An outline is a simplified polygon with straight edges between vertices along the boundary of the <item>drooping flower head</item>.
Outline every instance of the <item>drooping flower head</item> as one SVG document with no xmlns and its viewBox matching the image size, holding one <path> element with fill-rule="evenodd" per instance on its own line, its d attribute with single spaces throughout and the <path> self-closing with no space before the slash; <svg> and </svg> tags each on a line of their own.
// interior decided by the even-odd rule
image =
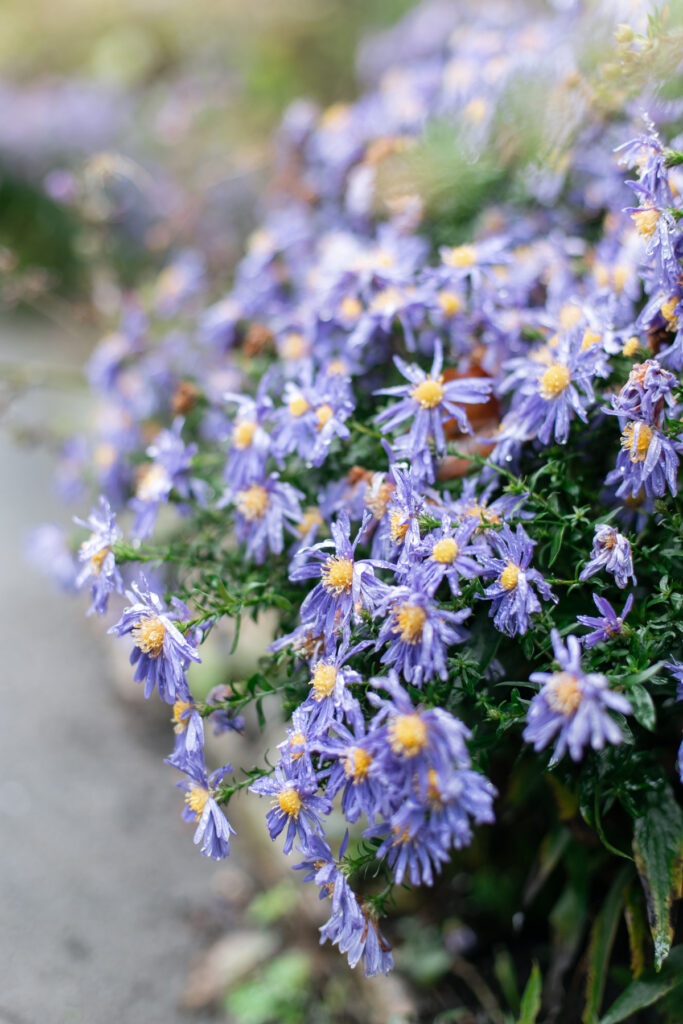
<svg viewBox="0 0 683 1024">
<path fill-rule="evenodd" d="M 530 616 L 541 611 L 541 605 L 533 589 L 532 584 L 545 600 L 557 601 L 542 574 L 530 566 L 534 544 L 521 525 L 517 525 L 515 533 L 505 524 L 500 531 L 489 538 L 495 550 L 495 555 L 481 554 L 480 561 L 485 575 L 494 575 L 496 579 L 480 597 L 493 601 L 489 615 L 494 618 L 495 627 L 509 636 L 522 635 L 529 629 Z"/>
<path fill-rule="evenodd" d="M 89 583 L 91 587 L 92 603 L 87 614 L 95 612 L 100 616 L 106 612 L 109 596 L 112 592 L 123 593 L 123 582 L 112 549 L 113 545 L 121 539 L 122 533 L 116 522 L 116 517 L 105 497 L 100 495 L 98 508 L 94 508 L 86 520 L 75 519 L 77 523 L 91 531 L 90 537 L 81 544 L 78 554 L 79 562 L 84 563 L 76 580 L 77 587 L 81 587 Z"/>
</svg>

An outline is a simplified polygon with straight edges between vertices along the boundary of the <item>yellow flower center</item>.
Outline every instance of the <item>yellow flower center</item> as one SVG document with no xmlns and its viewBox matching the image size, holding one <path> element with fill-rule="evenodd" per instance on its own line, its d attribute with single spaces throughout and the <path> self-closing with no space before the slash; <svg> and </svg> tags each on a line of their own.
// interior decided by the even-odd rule
<svg viewBox="0 0 683 1024">
<path fill-rule="evenodd" d="M 585 351 L 601 341 L 601 336 L 599 333 L 591 331 L 590 329 L 586 329 L 583 335 L 581 345 L 581 351 Z"/>
<path fill-rule="evenodd" d="M 324 564 L 321 575 L 322 584 L 325 590 L 338 596 L 351 590 L 353 579 L 353 560 L 332 555 Z"/>
<path fill-rule="evenodd" d="M 233 434 L 233 441 L 236 448 L 241 450 L 245 449 L 251 445 L 257 426 L 255 421 L 242 420 L 236 422 Z"/>
<path fill-rule="evenodd" d="M 142 469 L 138 481 L 136 489 L 136 496 L 143 501 L 153 501 L 158 499 L 160 491 L 169 486 L 169 479 L 168 474 L 164 467 L 158 464 L 150 464 Z"/>
<path fill-rule="evenodd" d="M 316 411 L 317 425 L 318 429 L 322 429 L 325 425 L 334 415 L 334 410 L 329 404 L 325 403 L 317 408 Z"/>
<path fill-rule="evenodd" d="M 660 212 L 652 207 L 646 207 L 631 214 L 631 218 L 640 234 L 646 239 L 650 239 L 655 232 L 660 216 Z"/>
<path fill-rule="evenodd" d="M 503 587 L 508 590 L 513 590 L 517 585 L 520 568 L 512 562 L 509 562 L 503 571 L 500 578 L 500 582 Z"/>
<path fill-rule="evenodd" d="M 197 820 L 201 817 L 202 813 L 209 798 L 209 794 L 208 790 L 197 784 L 192 784 L 185 797 L 185 802 L 195 815 Z"/>
<path fill-rule="evenodd" d="M 386 512 L 386 507 L 394 488 L 388 482 L 384 482 L 375 490 L 370 490 L 366 496 L 364 501 L 365 505 L 370 511 L 376 520 L 381 520 Z"/>
<path fill-rule="evenodd" d="M 554 675 L 548 684 L 547 703 L 552 710 L 569 717 L 577 711 L 582 699 L 582 694 L 577 677 L 568 672 L 564 671 Z"/>
<path fill-rule="evenodd" d="M 317 508 L 313 507 L 308 507 L 304 513 L 302 519 L 297 526 L 297 530 L 303 538 L 314 526 L 323 524 L 323 518 Z"/>
<path fill-rule="evenodd" d="M 613 270 L 613 282 L 615 290 L 619 293 L 622 292 L 627 282 L 629 275 L 629 267 L 624 264 L 616 264 Z"/>
<path fill-rule="evenodd" d="M 306 741 L 303 733 L 299 731 L 293 734 L 290 739 L 290 754 L 293 760 L 299 760 L 303 755 Z"/>
<path fill-rule="evenodd" d="M 265 488 L 259 484 L 253 484 L 248 488 L 237 493 L 237 508 L 247 521 L 251 521 L 262 518 L 264 516 L 269 503 L 269 499 L 268 494 Z"/>
<path fill-rule="evenodd" d="M 419 403 L 422 408 L 429 409 L 433 408 L 439 405 L 443 398 L 444 390 L 441 378 L 434 380 L 428 377 L 411 390 L 411 397 Z"/>
<path fill-rule="evenodd" d="M 157 617 L 150 617 L 142 618 L 131 631 L 137 647 L 152 658 L 157 658 L 162 651 L 166 628 L 163 622 Z"/>
<path fill-rule="evenodd" d="M 469 101 L 463 110 L 463 118 L 471 124 L 478 124 L 482 122 L 486 116 L 488 109 L 488 105 L 485 99 L 481 97 L 476 97 Z"/>
<path fill-rule="evenodd" d="M 437 294 L 437 301 L 440 308 L 447 317 L 451 317 L 460 312 L 463 306 L 462 300 L 455 292 L 444 290 Z"/>
<path fill-rule="evenodd" d="M 415 644 L 421 639 L 424 626 L 427 616 L 426 612 L 421 606 L 404 603 L 394 612 L 396 623 L 392 631 L 400 636 L 402 643 Z"/>
<path fill-rule="evenodd" d="M 102 548 L 90 558 L 91 570 L 94 575 L 99 575 L 104 561 L 111 549 L 107 546 Z"/>
<path fill-rule="evenodd" d="M 393 718 L 389 725 L 388 731 L 391 748 L 395 754 L 409 758 L 416 756 L 427 744 L 427 727 L 418 713 L 399 715 Z"/>
<path fill-rule="evenodd" d="M 678 316 L 674 311 L 680 300 L 680 296 L 674 296 L 662 304 L 660 308 L 661 313 L 668 325 L 668 329 L 673 330 L 677 330 L 678 320 Z"/>
<path fill-rule="evenodd" d="M 311 680 L 311 684 L 313 691 L 314 700 L 319 701 L 331 696 L 335 688 L 337 673 L 336 666 L 322 662 L 316 665 L 313 671 L 313 676 Z"/>
<path fill-rule="evenodd" d="M 344 770 L 347 777 L 352 778 L 355 784 L 363 780 L 368 776 L 369 770 L 373 757 L 368 751 L 361 747 L 353 747 L 344 755 Z"/>
<path fill-rule="evenodd" d="M 442 257 L 444 263 L 448 266 L 456 268 L 463 268 L 475 265 L 477 261 L 477 251 L 475 245 L 462 245 L 447 250 Z"/>
<path fill-rule="evenodd" d="M 404 297 L 402 293 L 395 287 L 389 287 L 382 290 L 375 295 L 370 305 L 370 310 L 375 313 L 382 314 L 390 314 L 394 308 L 402 304 Z"/>
<path fill-rule="evenodd" d="M 303 336 L 299 333 L 292 333 L 287 335 L 283 340 L 281 348 L 282 355 L 286 359 L 295 360 L 300 359 L 306 354 L 307 348 L 306 342 Z"/>
<path fill-rule="evenodd" d="M 172 720 L 174 724 L 174 732 L 179 733 L 185 731 L 187 728 L 189 717 L 183 718 L 183 714 L 189 710 L 192 706 L 191 702 L 179 699 L 174 702 Z"/>
<path fill-rule="evenodd" d="M 561 363 L 552 363 L 544 373 L 540 376 L 538 388 L 540 394 L 545 400 L 550 400 L 556 397 L 566 389 L 570 382 L 571 377 L 569 369 Z"/>
<path fill-rule="evenodd" d="M 287 815 L 296 819 L 298 818 L 299 812 L 302 805 L 301 797 L 295 789 L 290 788 L 282 791 L 278 796 L 277 801 L 282 812 Z"/>
<path fill-rule="evenodd" d="M 331 361 L 327 368 L 327 374 L 332 375 L 345 376 L 348 372 L 348 367 L 346 363 L 342 358 Z"/>
<path fill-rule="evenodd" d="M 652 430 L 646 423 L 628 423 L 621 436 L 621 447 L 629 452 L 630 461 L 635 463 L 644 461 L 646 457 L 653 434 Z"/>
<path fill-rule="evenodd" d="M 636 354 L 640 346 L 640 340 L 635 336 L 631 336 L 624 344 L 622 348 L 622 354 L 627 357 L 631 357 Z"/>
<path fill-rule="evenodd" d="M 439 540 L 433 545 L 432 554 L 432 560 L 442 564 L 452 564 L 459 552 L 459 546 L 453 537 L 446 537 Z"/>
<path fill-rule="evenodd" d="M 299 395 L 289 402 L 288 406 L 290 414 L 295 418 L 299 418 L 303 415 L 310 409 L 310 405 L 303 395 Z"/>
<path fill-rule="evenodd" d="M 582 319 L 582 312 L 579 306 L 572 303 L 567 303 L 561 309 L 559 315 L 559 322 L 561 327 L 566 330 L 576 325 Z"/>
<path fill-rule="evenodd" d="M 341 301 L 339 309 L 342 316 L 347 319 L 354 320 L 358 318 L 362 312 L 362 305 L 358 298 L 351 296 L 347 296 Z"/>
<path fill-rule="evenodd" d="M 390 521 L 390 530 L 392 539 L 397 543 L 402 543 L 409 528 L 409 522 L 402 522 L 402 514 L 399 510 L 391 512 L 389 517 Z"/>
<path fill-rule="evenodd" d="M 428 773 L 428 779 L 427 798 L 431 805 L 437 808 L 442 806 L 441 793 L 437 773 L 435 769 L 431 768 Z"/>
</svg>

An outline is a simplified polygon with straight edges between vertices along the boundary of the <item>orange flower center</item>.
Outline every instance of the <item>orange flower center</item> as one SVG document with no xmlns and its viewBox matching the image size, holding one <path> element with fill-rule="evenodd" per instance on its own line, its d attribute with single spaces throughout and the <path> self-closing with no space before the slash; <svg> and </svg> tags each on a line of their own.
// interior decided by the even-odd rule
<svg viewBox="0 0 683 1024">
<path fill-rule="evenodd" d="M 157 658 L 162 651 L 166 627 L 160 618 L 151 616 L 141 619 L 131 632 L 137 647 L 152 658 Z"/>
</svg>

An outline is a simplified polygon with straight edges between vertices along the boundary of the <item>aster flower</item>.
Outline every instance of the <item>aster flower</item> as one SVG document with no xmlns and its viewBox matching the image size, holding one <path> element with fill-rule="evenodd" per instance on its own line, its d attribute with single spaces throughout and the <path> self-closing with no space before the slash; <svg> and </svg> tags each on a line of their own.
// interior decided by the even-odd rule
<svg viewBox="0 0 683 1024">
<path fill-rule="evenodd" d="M 284 528 L 294 534 L 293 524 L 301 519 L 300 501 L 304 498 L 304 494 L 292 485 L 280 482 L 279 473 L 273 472 L 267 477 L 256 478 L 236 492 L 229 488 L 217 504 L 221 507 L 233 502 L 236 510 L 235 528 L 238 539 L 246 545 L 246 555 L 257 564 L 262 564 L 266 559 L 268 552 L 279 555 L 284 549 Z"/>
<path fill-rule="evenodd" d="M 608 524 L 601 524 L 596 526 L 590 560 L 583 569 L 579 577 L 580 582 L 584 582 L 602 569 L 614 575 L 616 584 L 620 589 L 624 589 L 632 578 L 634 586 L 637 582 L 634 572 L 631 545 L 626 537 Z"/>
<path fill-rule="evenodd" d="M 267 393 L 267 388 L 270 382 L 269 374 L 265 374 L 259 384 L 257 395 L 253 398 L 229 392 L 224 395 L 225 401 L 237 403 L 237 414 L 232 428 L 231 445 L 224 473 L 224 480 L 234 492 L 248 485 L 250 481 L 263 476 L 271 442 L 270 437 L 264 426 L 272 411 L 272 402 Z"/>
<path fill-rule="evenodd" d="M 371 823 L 377 815 L 382 813 L 387 797 L 386 785 L 380 775 L 380 766 L 376 758 L 377 736 L 366 733 L 365 723 L 361 715 L 353 720 L 350 728 L 338 721 L 332 724 L 326 736 L 319 737 L 315 742 L 315 747 L 326 759 L 332 759 L 332 767 L 326 771 L 327 777 L 326 794 L 331 800 L 342 789 L 341 808 L 347 821 L 354 824 L 363 813 Z"/>
<path fill-rule="evenodd" d="M 331 443 L 336 437 L 346 441 L 351 434 L 345 422 L 353 411 L 355 404 L 348 380 L 344 376 L 322 372 L 313 381 L 310 374 L 304 374 L 300 383 L 288 382 L 285 387 L 285 406 L 274 412 L 273 452 L 278 459 L 293 451 L 310 464 L 318 467 L 325 459 Z"/>
<path fill-rule="evenodd" d="M 536 588 L 544 600 L 557 600 L 540 572 L 530 567 L 534 544 L 521 525 L 517 525 L 515 534 L 506 523 L 499 532 L 490 538 L 496 555 L 483 553 L 479 556 L 484 575 L 494 575 L 498 578 L 478 597 L 493 601 L 489 616 L 493 617 L 496 628 L 510 636 L 521 635 L 527 632 L 531 615 L 540 612 L 541 605 L 531 585 Z"/>
<path fill-rule="evenodd" d="M 324 834 L 320 816 L 329 814 L 332 805 L 326 798 L 316 795 L 318 787 L 314 776 L 304 778 L 294 775 L 287 763 L 283 762 L 275 771 L 274 776 L 260 778 L 249 787 L 252 792 L 273 797 L 271 810 L 267 814 L 266 818 L 270 836 L 273 841 L 282 831 L 286 829 L 283 851 L 287 855 L 291 850 L 296 836 L 305 846 L 314 834 Z"/>
<path fill-rule="evenodd" d="M 458 525 L 452 524 L 450 514 L 446 512 L 442 517 L 441 526 L 427 534 L 416 547 L 413 553 L 415 560 L 422 559 L 420 574 L 427 591 L 434 596 L 443 579 L 447 581 L 452 594 L 457 597 L 460 593 L 460 579 L 471 579 L 481 574 L 482 568 L 476 559 L 477 548 L 469 543 L 477 527 L 476 521 L 471 517 Z M 410 563 L 405 563 L 405 571 L 410 572 Z"/>
<path fill-rule="evenodd" d="M 86 520 L 75 519 L 75 522 L 91 531 L 90 537 L 79 546 L 78 560 L 84 564 L 76 580 L 76 584 L 79 588 L 91 583 L 92 603 L 87 613 L 89 615 L 95 612 L 100 616 L 106 612 L 109 596 L 111 592 L 123 593 L 123 582 L 111 547 L 121 538 L 122 533 L 116 522 L 116 518 L 105 496 L 99 496 L 99 508 L 94 508 Z"/>
<path fill-rule="evenodd" d="M 190 778 L 176 785 L 185 790 L 185 807 L 182 813 L 183 820 L 197 825 L 193 840 L 195 844 L 201 843 L 200 852 L 204 855 L 216 860 L 228 857 L 230 850 L 230 834 L 237 834 L 215 799 L 215 788 L 230 769 L 230 764 L 208 775 L 202 752 L 181 768 Z M 175 768 L 180 766 L 168 760 Z"/>
<path fill-rule="evenodd" d="M 629 374 L 629 378 L 617 396 L 612 397 L 612 409 L 608 410 L 631 420 L 639 420 L 658 428 L 662 426 L 665 413 L 675 405 L 675 399 L 672 393 L 678 382 L 673 374 L 663 368 L 657 359 L 649 359 L 641 363 L 634 364 Z"/>
<path fill-rule="evenodd" d="M 346 953 L 349 965 L 354 968 L 362 957 L 365 977 L 373 977 L 379 974 L 387 974 L 394 966 L 391 948 L 380 930 L 375 910 L 368 904 L 361 905 L 362 920 L 343 931 L 335 941 L 341 952 Z"/>
<path fill-rule="evenodd" d="M 395 365 L 410 384 L 381 389 L 376 394 L 395 396 L 401 398 L 399 402 L 380 413 L 375 419 L 383 433 L 389 433 L 408 420 L 412 419 L 407 445 L 402 454 L 415 457 L 425 450 L 430 440 L 434 441 L 437 452 L 443 453 L 447 447 L 443 426 L 445 421 L 451 419 L 455 421 L 459 429 L 466 433 L 472 433 L 472 429 L 463 407 L 464 404 L 478 404 L 485 401 L 490 396 L 492 387 L 490 380 L 476 377 L 445 381 L 441 372 L 443 365 L 443 352 L 441 342 L 437 340 L 434 346 L 434 358 L 430 373 L 425 373 L 417 364 L 407 364 L 398 357 L 394 358 Z"/>
<path fill-rule="evenodd" d="M 350 635 L 350 623 L 352 615 L 362 607 L 371 609 L 381 586 L 374 576 L 374 569 L 383 565 L 376 560 L 355 560 L 355 550 L 362 532 L 362 527 L 352 543 L 350 537 L 350 521 L 347 513 L 342 511 L 330 528 L 332 537 L 300 553 L 301 557 L 290 571 L 290 579 L 294 581 L 320 577 L 320 581 L 303 601 L 300 611 L 301 618 L 310 624 L 314 632 L 329 636 L 340 630 L 346 640 Z"/>
<path fill-rule="evenodd" d="M 585 648 L 589 649 L 599 643 L 608 641 L 613 637 L 622 633 L 625 619 L 633 606 L 634 596 L 632 592 L 628 597 L 620 616 L 617 614 L 611 604 L 604 598 L 596 594 L 593 595 L 593 600 L 599 612 L 601 613 L 599 617 L 583 615 L 577 616 L 578 621 L 585 626 L 592 627 L 593 631 L 587 635 L 580 638 L 580 642 Z"/>
<path fill-rule="evenodd" d="M 673 658 L 670 661 L 666 662 L 664 666 L 673 676 L 677 683 L 677 688 L 676 699 L 680 701 L 683 700 L 683 662 Z"/>
<path fill-rule="evenodd" d="M 541 689 L 532 700 L 527 715 L 527 725 L 523 734 L 524 740 L 533 744 L 535 750 L 540 751 L 554 740 L 552 764 L 557 763 L 568 750 L 573 761 L 580 761 L 587 746 L 599 751 L 606 743 L 619 744 L 623 739 L 621 728 L 611 716 L 610 710 L 629 715 L 632 711 L 631 704 L 625 697 L 611 690 L 606 676 L 595 673 L 584 673 L 581 666 L 581 646 L 575 636 L 568 636 L 565 648 L 557 631 L 553 629 L 551 636 L 555 658 L 561 667 L 559 673 L 537 672 L 530 675 L 530 682 L 541 684 Z"/>
<path fill-rule="evenodd" d="M 334 943 L 347 931 L 354 931 L 364 926 L 364 919 L 357 899 L 339 865 L 339 861 L 344 855 L 348 841 L 348 831 L 340 848 L 339 858 L 335 859 L 327 842 L 320 836 L 313 834 L 305 844 L 297 847 L 305 859 L 294 866 L 294 870 L 305 871 L 303 882 L 314 881 L 320 890 L 319 899 L 331 899 L 331 913 L 329 921 L 320 928 L 322 942 L 330 938 Z"/>
<path fill-rule="evenodd" d="M 635 497 L 643 490 L 646 495 L 661 497 L 669 490 L 672 495 L 677 494 L 677 479 L 680 454 L 683 450 L 683 444 L 680 439 L 673 440 L 665 436 L 661 431 L 641 420 L 633 420 L 626 423 L 621 436 L 621 450 L 618 455 L 615 469 L 606 477 L 606 484 L 617 485 L 617 494 L 621 497 L 629 495 Z"/>
<path fill-rule="evenodd" d="M 349 668 L 346 663 L 352 656 L 371 645 L 371 640 L 359 642 L 352 647 L 345 641 L 335 650 L 328 650 L 323 657 L 311 664 L 310 694 L 301 706 L 311 714 L 311 726 L 318 735 L 324 733 L 333 721 L 338 720 L 343 716 L 348 720 L 362 719 L 359 703 L 350 691 L 349 686 L 362 682 L 359 673 Z"/>
<path fill-rule="evenodd" d="M 173 726 L 175 737 L 174 751 L 166 761 L 183 772 L 195 763 L 203 761 L 204 731 L 202 718 L 197 710 L 191 697 L 187 699 L 179 698 L 173 703 Z"/>
<path fill-rule="evenodd" d="M 131 500 L 130 505 L 137 514 L 132 531 L 134 538 L 144 539 L 153 532 L 160 504 L 168 501 L 171 491 L 175 490 L 183 501 L 193 498 L 200 504 L 204 504 L 208 496 L 208 484 L 190 475 L 192 460 L 197 451 L 197 444 L 186 445 L 182 439 L 183 418 L 176 418 L 171 430 L 161 430 L 153 444 L 147 448 L 147 454 L 153 461 L 143 467 L 138 479 L 135 496 Z"/>
<path fill-rule="evenodd" d="M 453 612 L 445 610 L 431 597 L 433 592 L 422 573 L 418 570 L 408 584 L 386 588 L 384 596 L 378 601 L 374 615 L 384 617 L 377 640 L 376 650 L 387 647 L 380 661 L 395 668 L 410 682 L 419 687 L 435 675 L 445 680 L 448 674 L 446 656 L 447 648 L 452 644 L 465 642 L 469 634 L 459 627 L 471 614 L 471 608 Z"/>
<path fill-rule="evenodd" d="M 147 580 L 141 573 L 139 579 L 126 594 L 131 604 L 125 608 L 119 621 L 107 631 L 118 636 L 131 635 L 134 645 L 130 658 L 131 664 L 136 665 L 134 680 L 145 682 L 144 696 L 148 699 L 156 686 L 162 700 L 173 704 L 178 698 L 189 699 L 189 693 L 185 673 L 191 661 L 201 662 L 194 642 L 177 628 L 174 621 L 190 619 L 188 608 L 175 597 L 171 602 L 171 609 L 168 609 L 159 595 L 150 590 Z"/>
</svg>

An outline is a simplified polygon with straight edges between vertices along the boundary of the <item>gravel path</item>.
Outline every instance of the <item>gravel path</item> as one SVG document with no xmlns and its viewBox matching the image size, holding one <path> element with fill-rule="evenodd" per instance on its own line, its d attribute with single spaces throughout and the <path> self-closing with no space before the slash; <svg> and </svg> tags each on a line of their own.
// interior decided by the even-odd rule
<svg viewBox="0 0 683 1024">
<path fill-rule="evenodd" d="M 206 938 L 206 923 L 221 868 L 199 855 L 179 814 L 182 804 L 173 771 L 161 762 L 169 747 L 169 732 L 120 699 L 110 681 L 102 644 L 83 619 L 83 602 L 58 595 L 24 560 L 20 542 L 27 527 L 50 518 L 66 523 L 65 510 L 51 493 L 51 459 L 43 453 L 18 450 L 0 428 L 0 544 L 2 572 L 0 599 L 2 734 L 0 748 L 0 1024 L 200 1024 L 217 1018 L 180 1012 L 177 1007 L 188 964 Z M 0 354 L 46 355 L 44 340 L 21 336 L 22 349 L 6 330 L 0 341 Z"/>
</svg>

